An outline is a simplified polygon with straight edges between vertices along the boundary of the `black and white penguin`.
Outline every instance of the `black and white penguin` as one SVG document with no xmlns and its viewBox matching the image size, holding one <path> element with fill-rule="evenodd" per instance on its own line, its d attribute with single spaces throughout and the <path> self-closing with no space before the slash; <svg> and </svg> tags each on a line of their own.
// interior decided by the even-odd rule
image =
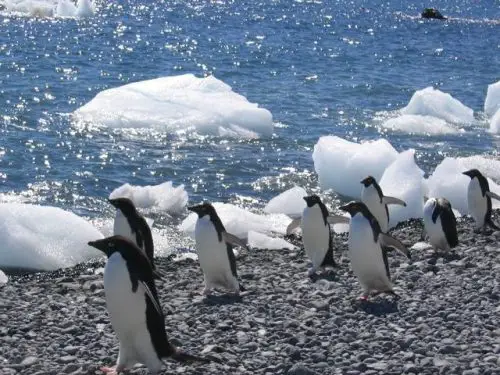
<svg viewBox="0 0 500 375">
<path fill-rule="evenodd" d="M 204 275 L 205 287 L 203 291 L 203 295 L 210 295 L 214 288 L 220 287 L 238 294 L 246 289 L 239 282 L 237 278 L 236 260 L 233 251 L 233 246 L 239 246 L 247 248 L 246 244 L 240 239 L 226 231 L 214 207 L 209 203 L 202 204 L 188 207 L 188 210 L 195 212 L 198 216 L 195 228 L 195 234 L 196 248 L 200 265 Z"/>
<path fill-rule="evenodd" d="M 112 326 L 119 340 L 119 353 L 116 366 L 111 368 L 103 367 L 102 371 L 113 374 L 121 372 L 137 363 L 145 364 L 152 374 L 157 374 L 161 369 L 163 363 L 162 359 L 169 357 L 182 362 L 195 361 L 209 362 L 210 360 L 183 352 L 171 344 L 168 340 L 164 323 L 164 315 L 161 308 L 153 278 L 153 269 L 148 257 L 130 240 L 122 236 L 114 236 L 87 243 L 105 253 L 108 259 L 104 271 L 104 285 L 106 305 Z"/>
<path fill-rule="evenodd" d="M 154 245 L 151 230 L 145 219 L 137 210 L 133 202 L 128 198 L 117 198 L 108 200 L 116 209 L 116 214 L 114 222 L 114 235 L 121 235 L 133 241 L 138 247 L 144 251 L 154 269 Z"/>
<path fill-rule="evenodd" d="M 472 178 L 471 179 L 468 186 L 468 192 L 467 196 L 468 202 L 468 210 L 475 222 L 476 231 L 480 231 L 482 229 L 484 234 L 487 225 L 496 230 L 500 230 L 500 228 L 493 222 L 491 217 L 492 207 L 491 197 L 500 200 L 499 196 L 489 190 L 489 184 L 487 178 L 483 176 L 479 170 L 475 169 L 472 169 L 462 173 Z"/>
<path fill-rule="evenodd" d="M 457 225 L 455 216 L 450 203 L 446 198 L 428 198 L 424 206 L 423 218 L 425 234 L 429 237 L 429 241 L 435 250 L 440 249 L 445 251 L 449 251 L 458 245 Z"/>
<path fill-rule="evenodd" d="M 287 234 L 290 234 L 294 229 L 300 225 L 302 232 L 302 238 L 306 254 L 312 263 L 312 267 L 308 270 L 308 274 L 311 278 L 319 268 L 332 267 L 336 266 L 333 254 L 332 234 L 330 224 L 339 222 L 348 223 L 350 219 L 340 216 L 329 216 L 328 210 L 318 195 L 311 195 L 303 198 L 306 202 L 306 206 L 303 211 L 301 218 L 293 220 L 287 228 Z"/>
<path fill-rule="evenodd" d="M 360 182 L 363 186 L 361 194 L 361 200 L 368 208 L 373 215 L 377 220 L 381 228 L 382 232 L 386 233 L 389 228 L 389 219 L 390 221 L 388 206 L 389 204 L 400 205 L 406 207 L 406 203 L 398 198 L 388 196 L 384 196 L 381 188 L 374 177 L 368 176 Z"/>
<path fill-rule="evenodd" d="M 409 250 L 399 241 L 381 231 L 380 225 L 373 215 L 364 203 L 360 202 L 351 202 L 339 209 L 348 212 L 351 216 L 349 232 L 348 251 L 352 269 L 363 288 L 364 292 L 361 298 L 366 301 L 371 292 L 377 293 L 389 293 L 395 295 L 391 281 L 386 249 L 383 247 L 391 247 L 397 250 L 410 259 Z"/>
</svg>

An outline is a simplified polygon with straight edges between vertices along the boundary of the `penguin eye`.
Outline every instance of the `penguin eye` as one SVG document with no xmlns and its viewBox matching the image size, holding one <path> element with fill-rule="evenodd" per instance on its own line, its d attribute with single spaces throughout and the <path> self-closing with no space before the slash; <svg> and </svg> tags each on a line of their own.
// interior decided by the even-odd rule
<svg viewBox="0 0 500 375">
<path fill-rule="evenodd" d="M 114 247 L 114 243 L 112 242 L 108 242 L 108 247 L 113 248 Z"/>
</svg>

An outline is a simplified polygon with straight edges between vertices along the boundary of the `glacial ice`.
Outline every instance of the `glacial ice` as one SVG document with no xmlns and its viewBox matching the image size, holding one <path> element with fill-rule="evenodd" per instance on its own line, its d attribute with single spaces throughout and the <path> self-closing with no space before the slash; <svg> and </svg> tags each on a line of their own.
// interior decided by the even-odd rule
<svg viewBox="0 0 500 375">
<path fill-rule="evenodd" d="M 500 80 L 498 82 L 488 85 L 487 94 L 485 99 L 484 108 L 485 113 L 488 117 L 492 116 L 500 110 Z"/>
<path fill-rule="evenodd" d="M 283 214 L 271 214 L 261 215 L 250 212 L 240 207 L 230 204 L 218 202 L 213 204 L 226 230 L 230 233 L 242 239 L 248 239 L 248 235 L 249 231 L 254 231 L 265 234 L 278 235 L 284 235 L 286 232 L 286 228 L 292 219 Z M 194 238 L 194 234 L 197 217 L 197 213 L 192 213 L 180 224 L 179 229 Z"/>
<path fill-rule="evenodd" d="M 409 133 L 436 135 L 457 133 L 459 130 L 448 124 L 445 120 L 431 116 L 407 114 L 394 118 L 389 119 L 383 122 L 381 126 L 385 128 L 397 131 Z"/>
<path fill-rule="evenodd" d="M 18 13 L 32 17 L 60 17 L 83 18 L 92 16 L 95 12 L 93 4 L 90 0 L 78 0 L 77 5 L 76 5 L 70 0 L 6 0 L 4 4 L 6 11 Z"/>
<path fill-rule="evenodd" d="M 213 76 L 198 78 L 191 74 L 177 76 L 165 77 L 132 83 L 100 92 L 89 102 L 75 111 L 74 115 L 77 120 L 115 128 L 149 128 L 166 129 L 176 131 L 196 131 L 202 134 L 248 138 L 254 138 L 260 135 L 269 136 L 273 133 L 272 113 L 254 103 L 249 102 L 245 97 L 232 91 L 231 87 Z"/>
<path fill-rule="evenodd" d="M 490 126 L 489 131 L 492 133 L 500 134 L 500 106 L 499 108 L 493 116 L 490 121 Z"/>
<path fill-rule="evenodd" d="M 461 173 L 472 168 L 477 168 L 484 175 L 488 177 L 490 190 L 500 195 L 500 186 L 495 183 L 492 178 L 500 182 L 500 161 L 495 160 L 479 156 L 472 156 L 470 157 L 456 158 L 446 157 L 436 168 L 432 174 L 427 180 L 428 196 L 435 197 L 444 197 L 449 200 L 453 208 L 457 210 L 462 214 L 468 214 L 467 201 L 467 190 L 470 178 Z M 492 200 L 493 208 L 500 208 L 500 201 Z"/>
<path fill-rule="evenodd" d="M 318 175 L 321 188 L 325 190 L 331 189 L 340 194 L 357 199 L 360 198 L 362 184 L 359 182 L 370 174 L 378 180 L 382 177 L 384 171 L 397 157 L 398 153 L 387 140 L 383 139 L 361 143 L 352 142 L 336 136 L 325 136 L 320 138 L 314 147 L 313 158 L 315 169 Z"/>
<path fill-rule="evenodd" d="M 280 213 L 285 214 L 293 218 L 301 217 L 306 204 L 303 198 L 308 195 L 305 189 L 298 186 L 294 186 L 293 188 L 289 189 L 275 197 L 270 200 L 265 207 L 264 210 L 265 213 L 273 214 L 274 213 L 278 214 Z"/>
<path fill-rule="evenodd" d="M 450 95 L 432 87 L 428 87 L 426 88 L 415 92 L 407 106 L 401 109 L 401 113 L 405 115 L 413 115 L 432 116 L 446 121 L 452 123 L 470 123 L 474 122 L 473 111 L 472 109 L 464 105 L 458 100 L 454 98 Z"/>
<path fill-rule="evenodd" d="M 138 208 L 150 209 L 157 211 L 165 211 L 171 214 L 177 214 L 183 211 L 187 204 L 188 200 L 188 195 L 184 188 L 184 185 L 180 185 L 174 188 L 171 180 L 158 185 L 138 186 L 131 185 L 127 183 L 113 190 L 108 198 L 112 199 L 122 197 L 131 199 Z"/>
<path fill-rule="evenodd" d="M 248 231 L 248 245 L 253 248 L 262 249 L 267 249 L 271 250 L 276 249 L 286 249 L 293 250 L 297 247 L 293 245 L 285 240 L 281 238 L 271 237 L 265 234 L 260 233 L 252 230 Z"/>
<path fill-rule="evenodd" d="M 2 270 L 0 270 L 0 285 L 4 284 L 8 282 L 8 278 Z"/>
<path fill-rule="evenodd" d="M 379 183 L 384 195 L 391 196 L 404 200 L 407 205 L 406 207 L 395 205 L 389 205 L 390 222 L 389 225 L 394 226 L 399 222 L 412 218 L 421 218 L 423 215 L 423 198 L 427 192 L 425 182 L 423 177 L 425 173 L 416 165 L 414 156 L 415 151 L 412 148 L 399 154 L 397 158 L 385 171 Z"/>
<path fill-rule="evenodd" d="M 84 261 L 102 256 L 99 251 L 88 246 L 86 242 L 104 237 L 97 229 L 84 219 L 70 212 L 54 207 L 15 203 L 1 203 L 0 208 L 0 234 L 2 241 L 0 248 L 0 268 L 4 269 L 13 268 L 36 270 L 53 270 L 73 266 Z"/>
</svg>

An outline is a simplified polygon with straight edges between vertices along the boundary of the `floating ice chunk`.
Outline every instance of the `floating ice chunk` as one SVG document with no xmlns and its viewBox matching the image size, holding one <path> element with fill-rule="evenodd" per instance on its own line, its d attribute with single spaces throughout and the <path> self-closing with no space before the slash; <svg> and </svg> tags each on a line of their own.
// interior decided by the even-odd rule
<svg viewBox="0 0 500 375">
<path fill-rule="evenodd" d="M 360 181 L 369 175 L 371 175 L 379 180 L 387 166 L 391 164 L 396 158 L 398 153 L 386 139 L 380 139 L 359 144 L 336 136 L 325 136 L 320 138 L 314 148 L 313 157 L 315 169 L 319 177 L 319 182 L 322 189 L 331 189 L 343 195 L 355 198 L 360 198 L 361 190 L 362 186 Z"/>
<path fill-rule="evenodd" d="M 470 178 L 462 174 L 465 171 L 476 167 L 484 175 L 500 181 L 500 161 L 487 158 L 480 156 L 471 156 L 473 157 L 457 158 L 447 157 L 437 166 L 432 175 L 428 178 L 427 183 L 429 191 L 428 195 L 435 197 L 443 197 L 449 200 L 453 208 L 457 210 L 462 214 L 468 214 L 467 199 L 467 191 Z M 490 178 L 488 178 L 490 190 L 500 195 L 500 187 Z M 496 208 L 500 207 L 500 201 L 492 200 L 493 207 Z"/>
<path fill-rule="evenodd" d="M 176 214 L 183 211 L 188 201 L 188 195 L 184 188 L 184 184 L 174 188 L 172 181 L 168 181 L 161 184 L 152 186 L 135 186 L 127 183 L 119 187 L 112 192 L 109 197 L 111 199 L 122 197 L 131 199 L 138 208 L 158 210 L 166 211 L 171 214 Z"/>
<path fill-rule="evenodd" d="M 276 213 L 280 213 L 285 214 L 293 218 L 301 217 L 306 204 L 303 198 L 308 195 L 305 189 L 298 186 L 294 186 L 294 187 L 284 192 L 270 200 L 264 209 L 264 212 L 269 214 Z"/>
<path fill-rule="evenodd" d="M 409 115 L 403 115 L 395 118 L 389 119 L 382 123 L 382 127 L 403 132 L 419 134 L 428 134 L 432 135 L 457 133 L 459 130 L 447 124 L 445 120 L 431 116 L 415 115 L 407 114 Z"/>
<path fill-rule="evenodd" d="M 244 209 L 231 204 L 217 202 L 213 204 L 226 230 L 230 233 L 240 238 L 244 239 L 248 239 L 248 232 L 252 230 L 260 233 L 277 234 L 285 235 L 287 225 L 291 222 L 290 218 L 283 214 L 279 214 L 261 215 L 250 212 Z M 179 229 L 194 238 L 194 234 L 197 217 L 197 213 L 192 213 L 180 224 Z"/>
<path fill-rule="evenodd" d="M 411 114 L 416 115 L 431 116 L 442 119 L 448 122 L 455 123 L 470 123 L 474 122 L 473 111 L 472 109 L 464 105 L 458 100 L 454 98 L 450 95 L 432 87 L 428 87 L 426 88 L 415 92 L 407 106 L 401 109 L 402 114 L 410 115 Z"/>
<path fill-rule="evenodd" d="M 251 103 L 243 96 L 233 92 L 230 86 L 212 76 L 204 78 L 198 78 L 191 74 L 177 76 L 165 77 L 133 83 L 103 91 L 97 94 L 95 98 L 74 112 L 76 119 L 115 128 L 155 128 L 171 130 L 195 130 L 202 134 L 225 135 L 234 135 L 242 137 L 252 137 L 257 134 L 268 136 L 273 132 L 272 114 L 267 110 L 259 107 L 256 103 Z"/>
<path fill-rule="evenodd" d="M 15 12 L 24 14 L 33 17 L 51 17 L 54 15 L 55 3 L 51 1 L 39 0 L 7 0 L 4 4 L 6 11 L 11 12 Z"/>
<path fill-rule="evenodd" d="M 500 134 L 500 107 L 493 116 L 490 121 L 490 129 L 489 127 L 490 132 L 498 134 Z"/>
<path fill-rule="evenodd" d="M 0 269 L 0 285 L 5 284 L 8 282 L 8 278 Z"/>
<path fill-rule="evenodd" d="M 56 9 L 56 15 L 60 17 L 73 17 L 75 16 L 77 11 L 77 7 L 74 5 L 72 1 L 68 0 L 59 0 Z"/>
<path fill-rule="evenodd" d="M 2 203 L 0 207 L 0 235 L 2 242 L 0 249 L 0 268 L 15 268 L 37 270 L 53 270 L 72 266 L 84 261 L 102 256 L 99 251 L 88 246 L 86 242 L 103 238 L 102 234 L 86 220 L 70 212 L 65 211 L 59 208 L 15 203 Z"/>
<path fill-rule="evenodd" d="M 286 249 L 293 250 L 297 248 L 285 240 L 281 238 L 271 237 L 261 233 L 250 230 L 248 233 L 248 245 L 253 248 L 262 249 L 270 249 L 268 250 L 277 249 Z"/>
<path fill-rule="evenodd" d="M 75 14 L 77 17 L 82 18 L 89 17 L 95 14 L 93 3 L 89 0 L 78 0 L 77 7 Z"/>
<path fill-rule="evenodd" d="M 492 116 L 500 110 L 500 80 L 498 82 L 488 85 L 487 94 L 485 100 L 484 107 L 484 111 L 487 116 Z"/>
<path fill-rule="evenodd" d="M 380 182 L 380 186 L 385 196 L 392 196 L 401 199 L 406 202 L 406 207 L 395 205 L 389 205 L 390 222 L 390 226 L 394 226 L 399 222 L 412 218 L 421 218 L 423 215 L 423 198 L 427 191 L 424 179 L 424 172 L 416 165 L 414 157 L 415 150 L 411 149 L 400 153 L 397 158 L 385 171 Z"/>
</svg>

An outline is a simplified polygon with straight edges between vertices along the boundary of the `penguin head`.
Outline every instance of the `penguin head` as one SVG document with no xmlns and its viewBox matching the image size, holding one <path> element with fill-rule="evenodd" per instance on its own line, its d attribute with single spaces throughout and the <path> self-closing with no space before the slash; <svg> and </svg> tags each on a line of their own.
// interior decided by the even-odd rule
<svg viewBox="0 0 500 375">
<path fill-rule="evenodd" d="M 88 245 L 93 247 L 101 251 L 109 257 L 116 251 L 119 251 L 119 249 L 129 242 L 127 239 L 121 236 L 113 236 L 106 238 L 102 239 L 88 242 Z"/>
<path fill-rule="evenodd" d="M 109 199 L 109 203 L 113 205 L 116 209 L 120 210 L 124 215 L 128 217 L 130 214 L 134 214 L 137 212 L 134 204 L 131 199 L 122 197 L 118 198 L 112 199 Z"/>
<path fill-rule="evenodd" d="M 370 213 L 367 207 L 364 203 L 357 201 L 352 201 L 347 204 L 343 206 L 339 207 L 339 209 L 348 212 L 352 217 L 361 212 L 362 214 L 366 216 L 365 214 L 366 212 Z"/>
<path fill-rule="evenodd" d="M 476 169 L 470 169 L 470 170 L 463 172 L 463 174 L 469 176 L 471 179 L 478 178 L 482 175 L 480 171 Z"/>
<path fill-rule="evenodd" d="M 321 201 L 320 197 L 314 194 L 309 196 L 303 197 L 304 201 L 305 200 L 308 207 L 312 207 L 317 204 L 320 204 L 321 202 Z"/>
<path fill-rule="evenodd" d="M 205 216 L 206 215 L 208 215 L 212 217 L 212 215 L 216 214 L 215 208 L 209 203 L 208 202 L 204 202 L 204 203 L 197 205 L 188 207 L 188 210 L 197 213 L 198 217 L 201 218 Z"/>
<path fill-rule="evenodd" d="M 374 177 L 370 176 L 368 176 L 360 182 L 360 183 L 364 185 L 364 187 L 368 187 L 373 184 L 376 184 L 376 181 Z"/>
</svg>

